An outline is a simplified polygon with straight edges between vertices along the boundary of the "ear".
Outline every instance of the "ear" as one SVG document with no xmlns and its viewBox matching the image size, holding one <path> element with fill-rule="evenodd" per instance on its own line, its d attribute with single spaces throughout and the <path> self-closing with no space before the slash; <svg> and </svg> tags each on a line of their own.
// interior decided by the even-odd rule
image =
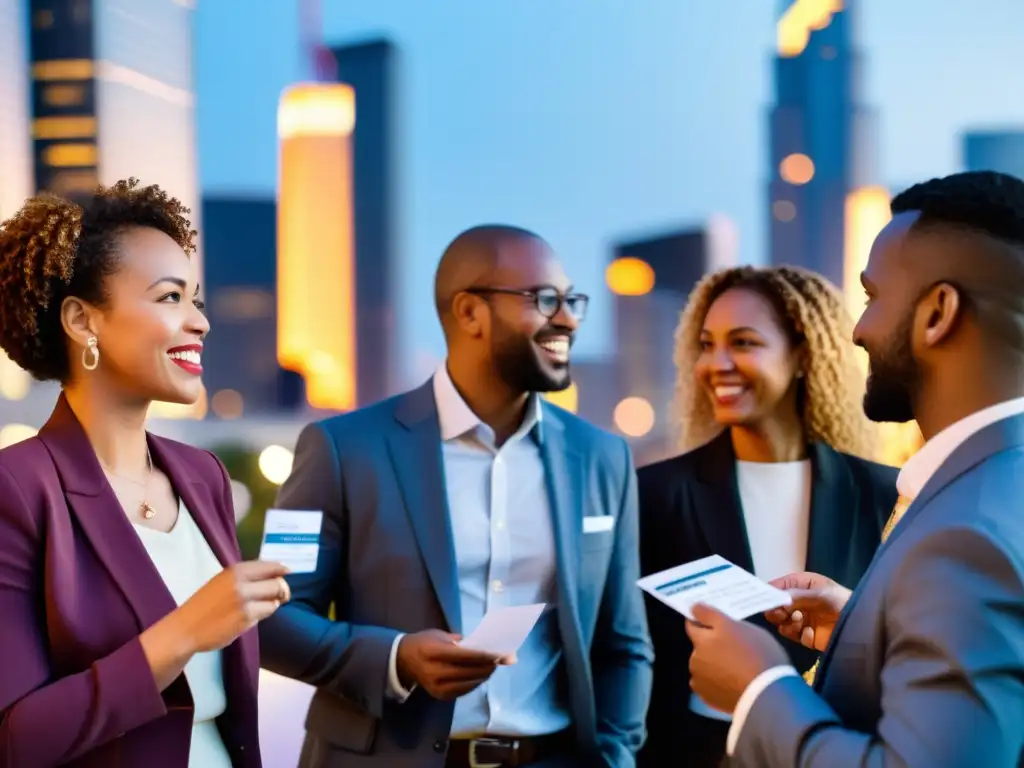
<svg viewBox="0 0 1024 768">
<path fill-rule="evenodd" d="M 478 337 L 483 334 L 486 320 L 485 303 L 479 297 L 466 293 L 459 293 L 453 298 L 451 309 L 455 324 L 465 333 L 472 337 Z"/>
<path fill-rule="evenodd" d="M 924 315 L 923 343 L 928 347 L 935 347 L 947 340 L 954 330 L 962 312 L 962 298 L 959 289 L 948 283 L 939 283 L 930 290 L 920 303 L 918 312 Z"/>
<path fill-rule="evenodd" d="M 66 297 L 62 303 L 61 308 L 61 321 L 64 332 L 78 345 L 85 347 L 89 338 L 96 335 L 95 309 L 87 303 L 75 297 Z"/>
</svg>

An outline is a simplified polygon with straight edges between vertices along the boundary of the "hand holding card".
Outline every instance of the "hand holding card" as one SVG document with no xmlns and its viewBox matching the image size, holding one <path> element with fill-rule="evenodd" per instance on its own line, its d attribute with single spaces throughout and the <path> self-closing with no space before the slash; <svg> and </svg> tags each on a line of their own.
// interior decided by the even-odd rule
<svg viewBox="0 0 1024 768">
<path fill-rule="evenodd" d="M 317 567 L 323 511 L 269 509 L 266 514 L 263 538 L 260 553 L 260 559 L 279 562 L 288 567 L 289 573 L 296 574 L 314 573 Z"/>
</svg>

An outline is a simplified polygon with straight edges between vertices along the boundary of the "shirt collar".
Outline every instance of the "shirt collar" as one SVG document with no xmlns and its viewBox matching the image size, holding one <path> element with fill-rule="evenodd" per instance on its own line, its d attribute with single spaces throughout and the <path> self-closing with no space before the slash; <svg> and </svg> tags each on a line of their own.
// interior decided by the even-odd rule
<svg viewBox="0 0 1024 768">
<path fill-rule="evenodd" d="M 1024 414 L 1024 397 L 1002 402 L 976 412 L 945 428 L 931 439 L 915 454 L 906 461 L 898 476 L 897 487 L 899 494 L 910 499 L 915 499 L 925 485 L 955 449 L 977 432 L 992 424 L 1015 415 Z"/>
<path fill-rule="evenodd" d="M 442 362 L 436 371 L 433 380 L 433 388 L 440 426 L 442 441 L 449 441 L 481 428 L 490 431 L 489 427 L 483 423 L 467 404 L 457 390 L 447 370 L 446 362 Z M 523 423 L 510 440 L 516 440 L 532 432 L 542 419 L 542 410 L 539 397 L 535 394 L 530 394 Z"/>
</svg>

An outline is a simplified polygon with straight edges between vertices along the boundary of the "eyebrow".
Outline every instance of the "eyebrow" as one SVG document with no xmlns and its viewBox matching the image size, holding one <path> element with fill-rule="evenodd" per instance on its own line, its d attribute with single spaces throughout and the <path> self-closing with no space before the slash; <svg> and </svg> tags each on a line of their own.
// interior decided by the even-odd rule
<svg viewBox="0 0 1024 768">
<path fill-rule="evenodd" d="M 743 327 L 733 328 L 728 331 L 727 335 L 732 335 L 740 333 L 752 333 L 758 335 L 761 333 L 752 327 L 744 326 Z M 701 334 L 711 334 L 711 331 L 702 327 Z"/>
<path fill-rule="evenodd" d="M 147 289 L 148 291 L 162 283 L 170 283 L 177 286 L 184 291 L 187 286 L 187 283 L 184 279 L 176 277 L 166 276 L 158 279 L 151 284 Z M 200 294 L 200 286 L 198 283 L 195 290 L 195 295 Z"/>
</svg>

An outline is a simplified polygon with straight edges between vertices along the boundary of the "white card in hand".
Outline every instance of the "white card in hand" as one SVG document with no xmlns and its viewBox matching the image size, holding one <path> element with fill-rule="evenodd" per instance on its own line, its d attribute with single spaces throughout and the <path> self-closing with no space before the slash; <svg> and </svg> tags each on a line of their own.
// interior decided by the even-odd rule
<svg viewBox="0 0 1024 768">
<path fill-rule="evenodd" d="M 788 593 L 770 585 L 718 555 L 713 555 L 639 579 L 638 586 L 665 604 L 692 620 L 691 606 L 698 602 L 708 605 L 738 621 L 792 603 Z"/>
<path fill-rule="evenodd" d="M 323 511 L 300 510 L 268 509 L 266 514 L 263 538 L 259 556 L 259 560 L 279 562 L 288 567 L 291 573 L 301 574 L 315 572 L 318 560 Z"/>
<path fill-rule="evenodd" d="M 486 613 L 478 627 L 459 644 L 463 647 L 494 654 L 496 656 L 506 656 L 515 654 L 526 640 L 547 605 L 542 603 L 501 608 Z"/>
</svg>

